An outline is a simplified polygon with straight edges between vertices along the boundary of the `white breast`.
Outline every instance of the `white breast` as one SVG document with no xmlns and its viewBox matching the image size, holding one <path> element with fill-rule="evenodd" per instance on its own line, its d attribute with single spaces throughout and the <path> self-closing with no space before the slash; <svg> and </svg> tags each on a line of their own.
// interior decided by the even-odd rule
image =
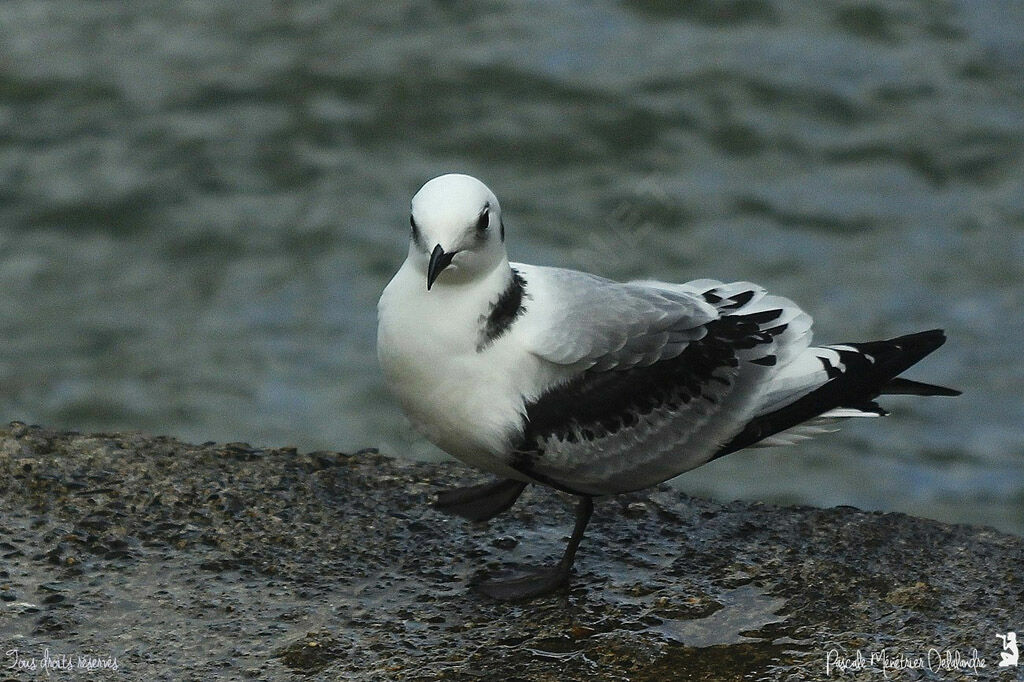
<svg viewBox="0 0 1024 682">
<path fill-rule="evenodd" d="M 385 289 L 378 305 L 378 356 L 387 384 L 416 428 L 440 448 L 472 466 L 507 477 L 523 478 L 504 463 L 511 444 L 521 430 L 524 388 L 538 371 L 538 359 L 518 349 L 503 337 L 479 352 L 476 344 L 481 323 L 510 275 L 499 267 L 488 286 L 436 286 L 428 293 L 421 272 L 405 263 Z"/>
</svg>

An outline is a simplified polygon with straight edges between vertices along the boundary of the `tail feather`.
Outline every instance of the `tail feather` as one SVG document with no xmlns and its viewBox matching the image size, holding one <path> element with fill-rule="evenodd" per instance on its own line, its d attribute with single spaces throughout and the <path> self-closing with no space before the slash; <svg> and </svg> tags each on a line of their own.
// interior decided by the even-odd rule
<svg viewBox="0 0 1024 682">
<path fill-rule="evenodd" d="M 900 377 L 895 377 L 882 387 L 881 394 L 886 395 L 909 395 L 932 396 L 956 396 L 961 395 L 961 391 L 941 386 L 911 380 Z"/>
</svg>

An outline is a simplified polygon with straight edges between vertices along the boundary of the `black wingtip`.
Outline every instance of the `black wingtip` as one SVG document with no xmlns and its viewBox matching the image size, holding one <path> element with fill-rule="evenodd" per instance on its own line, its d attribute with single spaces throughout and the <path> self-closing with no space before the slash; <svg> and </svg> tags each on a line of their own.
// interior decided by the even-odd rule
<svg viewBox="0 0 1024 682">
<path fill-rule="evenodd" d="M 895 338 L 885 342 L 902 350 L 902 363 L 905 369 L 914 364 L 944 344 L 946 340 L 945 332 L 941 329 L 932 329 Z M 930 396 L 945 396 L 954 397 L 962 394 L 960 390 L 910 380 L 895 376 L 881 387 L 881 394 L 900 394 Z"/>
<path fill-rule="evenodd" d="M 919 357 L 923 357 L 943 345 L 947 339 L 944 330 L 940 329 L 934 329 L 910 334 L 890 339 L 888 343 L 896 344 L 913 353 Z"/>
<path fill-rule="evenodd" d="M 717 458 L 750 445 L 838 407 L 850 407 L 882 415 L 886 412 L 873 401 L 880 394 L 908 394 L 934 396 L 956 396 L 962 393 L 958 390 L 904 379 L 897 376 L 942 345 L 947 339 L 942 329 L 933 329 L 881 341 L 845 344 L 828 347 L 838 351 L 848 367 L 848 371 L 840 371 L 822 358 L 830 379 L 817 389 L 775 411 L 756 417 L 746 425 L 744 429 L 716 453 L 713 458 Z"/>
<path fill-rule="evenodd" d="M 894 377 L 911 366 L 915 364 L 945 343 L 946 337 L 944 331 L 940 329 L 934 329 L 892 338 L 884 341 L 850 344 L 865 353 L 875 355 L 879 360 L 880 365 L 877 369 L 877 375 L 882 375 L 888 371 L 889 377 Z"/>
</svg>

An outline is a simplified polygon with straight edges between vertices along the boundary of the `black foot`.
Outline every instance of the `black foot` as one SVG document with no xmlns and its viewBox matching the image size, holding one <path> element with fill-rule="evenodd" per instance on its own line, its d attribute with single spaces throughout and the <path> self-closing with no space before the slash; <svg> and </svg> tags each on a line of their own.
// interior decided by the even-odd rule
<svg viewBox="0 0 1024 682">
<path fill-rule="evenodd" d="M 480 581 L 472 586 L 474 590 L 488 597 L 501 601 L 519 601 L 531 599 L 552 593 L 569 584 L 569 571 L 560 566 L 549 569 L 539 569 L 511 578 L 502 580 L 496 579 Z"/>
<path fill-rule="evenodd" d="M 585 530 L 593 511 L 593 502 L 590 496 L 582 496 L 577 507 L 575 523 L 572 535 L 560 561 L 554 568 L 535 570 L 507 580 L 486 580 L 474 585 L 474 589 L 491 598 L 503 601 L 517 601 L 530 599 L 552 593 L 564 586 L 568 585 L 575 556 Z"/>
<path fill-rule="evenodd" d="M 453 489 L 438 493 L 433 506 L 438 510 L 464 517 L 473 521 L 483 521 L 491 519 L 512 507 L 527 485 L 526 483 L 509 479 L 500 479 L 492 483 Z"/>
</svg>

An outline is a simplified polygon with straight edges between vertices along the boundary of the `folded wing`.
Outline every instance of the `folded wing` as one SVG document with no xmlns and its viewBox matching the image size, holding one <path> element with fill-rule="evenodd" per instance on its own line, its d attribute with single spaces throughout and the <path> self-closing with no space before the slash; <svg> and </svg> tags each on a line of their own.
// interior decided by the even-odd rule
<svg viewBox="0 0 1024 682">
<path fill-rule="evenodd" d="M 647 487 L 708 461 L 757 414 L 774 375 L 808 346 L 811 319 L 792 303 L 749 283 L 724 284 L 706 279 L 679 286 L 656 282 L 614 283 L 578 273 L 539 268 L 523 273 L 537 296 L 557 296 L 558 305 L 543 305 L 547 318 L 527 314 L 521 331 L 531 351 L 549 362 L 570 369 L 536 396 L 528 396 L 523 435 L 512 466 L 539 481 L 579 493 L 604 494 Z"/>
</svg>

